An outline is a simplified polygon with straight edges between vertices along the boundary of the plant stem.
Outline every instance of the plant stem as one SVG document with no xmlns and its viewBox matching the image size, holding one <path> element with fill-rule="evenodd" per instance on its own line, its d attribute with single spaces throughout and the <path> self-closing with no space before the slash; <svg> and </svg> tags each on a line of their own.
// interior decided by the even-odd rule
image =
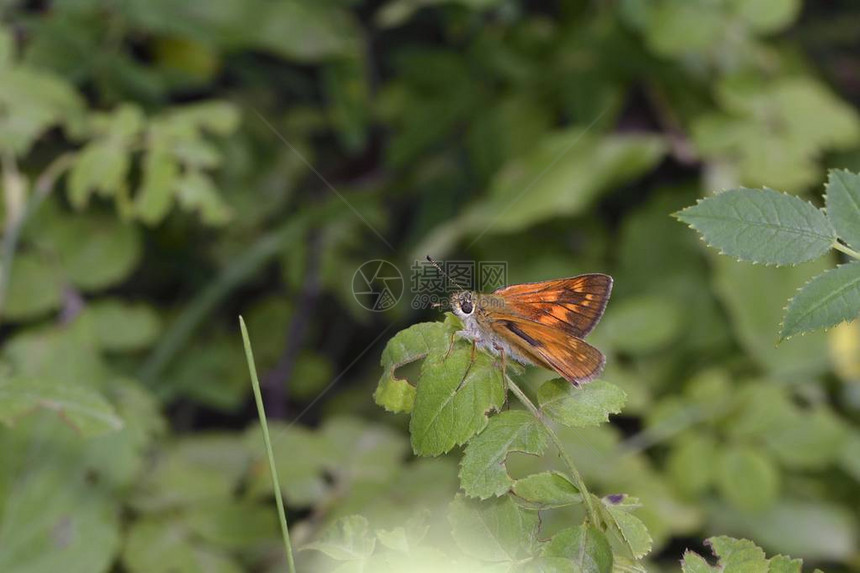
<svg viewBox="0 0 860 573">
<path fill-rule="evenodd" d="M 855 259 L 860 260 L 860 252 L 854 250 L 845 245 L 837 240 L 832 244 L 833 248 Z"/>
<path fill-rule="evenodd" d="M 589 521 L 597 527 L 601 523 L 597 511 L 594 507 L 591 495 L 589 492 L 585 483 L 572 460 L 566 451 L 561 440 L 547 421 L 542 413 L 521 389 L 513 382 L 509 376 L 505 373 L 504 375 L 507 386 L 514 395 L 518 398 L 543 426 L 567 467 L 574 482 L 574 484 L 581 493 L 584 500 Z"/>
<path fill-rule="evenodd" d="M 4 153 L 0 159 L 2 160 L 7 216 L 6 226 L 2 242 L 2 261 L 0 271 L 0 315 L 1 317 L 9 283 L 11 278 L 12 264 L 16 254 L 20 237 L 24 227 L 30 218 L 51 192 L 58 178 L 72 165 L 76 153 L 66 153 L 59 156 L 46 167 L 36 181 L 32 196 L 22 208 L 13 204 L 24 199 L 27 182 L 18 171 L 14 156 Z M 11 189 L 17 189 L 17 197 L 9 195 Z"/>
<path fill-rule="evenodd" d="M 295 298 L 295 311 L 290 319 L 286 334 L 285 345 L 275 366 L 269 373 L 263 375 L 263 389 L 268 399 L 271 414 L 274 419 L 282 419 L 286 417 L 287 393 L 301 351 L 320 295 L 321 287 L 321 261 L 323 254 L 323 237 L 319 228 L 313 228 L 306 234 L 307 254 L 307 262 L 301 289 Z"/>
<path fill-rule="evenodd" d="M 266 417 L 260 386 L 257 374 L 250 341 L 246 326 L 242 317 L 240 315 L 239 320 L 250 375 L 268 459 L 276 502 L 284 544 L 289 572 L 296 573 L 295 566 L 286 518 L 285 510 L 280 488 Z"/>
</svg>

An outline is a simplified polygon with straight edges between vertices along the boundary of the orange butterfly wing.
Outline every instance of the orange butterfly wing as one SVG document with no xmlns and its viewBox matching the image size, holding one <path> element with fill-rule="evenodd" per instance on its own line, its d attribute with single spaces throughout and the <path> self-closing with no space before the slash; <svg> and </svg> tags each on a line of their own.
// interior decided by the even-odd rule
<svg viewBox="0 0 860 573">
<path fill-rule="evenodd" d="M 569 278 L 513 285 L 499 289 L 492 294 L 504 298 L 506 307 L 504 314 L 510 313 L 519 319 L 535 322 L 562 330 L 575 337 L 582 338 L 592 331 L 603 315 L 612 290 L 613 280 L 608 274 L 592 273 Z"/>
<path fill-rule="evenodd" d="M 491 327 L 495 333 L 501 336 L 527 358 L 536 364 L 555 371 L 575 386 L 585 383 L 599 376 L 605 364 L 605 357 L 599 350 L 581 339 L 555 327 L 510 317 L 504 317 L 491 321 Z"/>
</svg>

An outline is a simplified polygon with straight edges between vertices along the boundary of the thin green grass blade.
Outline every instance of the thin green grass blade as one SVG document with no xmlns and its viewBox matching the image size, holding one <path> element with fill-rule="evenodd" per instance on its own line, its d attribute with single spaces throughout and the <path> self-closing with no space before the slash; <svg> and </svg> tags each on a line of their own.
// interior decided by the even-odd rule
<svg viewBox="0 0 860 573">
<path fill-rule="evenodd" d="M 249 369 L 259 418 L 265 443 L 272 480 L 287 559 L 289 573 L 296 573 L 296 571 L 285 513 L 285 509 L 279 485 L 279 481 L 272 448 L 263 401 L 249 337 L 244 320 L 240 315 L 239 319 L 246 357 Z"/>
</svg>

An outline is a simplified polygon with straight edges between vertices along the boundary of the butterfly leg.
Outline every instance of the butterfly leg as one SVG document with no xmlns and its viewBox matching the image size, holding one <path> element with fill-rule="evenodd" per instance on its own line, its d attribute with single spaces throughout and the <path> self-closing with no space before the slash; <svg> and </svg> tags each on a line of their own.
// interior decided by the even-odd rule
<svg viewBox="0 0 860 573">
<path fill-rule="evenodd" d="M 443 361 L 447 360 L 448 357 L 452 351 L 455 344 L 457 333 L 452 333 L 451 335 L 449 348 L 448 349 L 443 358 Z"/>
<path fill-rule="evenodd" d="M 476 341 L 476 338 L 474 334 L 466 330 L 461 330 L 453 333 L 452 332 L 450 344 L 448 349 L 443 360 L 447 358 L 453 350 L 455 343 L 457 337 L 467 340 L 473 341 L 473 351 L 472 358 L 474 362 L 474 345 Z"/>
<path fill-rule="evenodd" d="M 465 337 L 468 339 L 472 340 L 472 349 L 471 358 L 470 362 L 462 379 L 458 386 L 455 390 L 455 393 L 459 392 L 465 385 L 468 374 L 475 362 L 476 355 L 477 341 L 474 337 Z"/>
<path fill-rule="evenodd" d="M 493 348 L 499 353 L 501 361 L 501 371 L 504 378 L 506 371 L 506 352 L 504 347 L 497 344 L 493 344 Z"/>
<path fill-rule="evenodd" d="M 496 344 L 492 345 L 495 350 L 499 352 L 501 363 L 501 370 L 503 383 L 506 375 L 506 352 L 504 347 Z M 505 395 L 505 407 L 508 403 L 508 393 L 506 390 Z"/>
</svg>

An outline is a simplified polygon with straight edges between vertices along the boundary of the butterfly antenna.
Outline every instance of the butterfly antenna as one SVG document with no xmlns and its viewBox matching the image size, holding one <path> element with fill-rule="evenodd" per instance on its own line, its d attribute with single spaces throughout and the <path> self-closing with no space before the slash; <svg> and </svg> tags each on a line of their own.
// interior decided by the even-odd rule
<svg viewBox="0 0 860 573">
<path fill-rule="evenodd" d="M 453 284 L 462 290 L 469 290 L 469 289 L 460 284 L 456 281 L 447 273 L 445 271 L 439 264 L 428 255 L 427 254 L 426 259 L 433 265 L 447 278 L 449 282 Z"/>
</svg>

